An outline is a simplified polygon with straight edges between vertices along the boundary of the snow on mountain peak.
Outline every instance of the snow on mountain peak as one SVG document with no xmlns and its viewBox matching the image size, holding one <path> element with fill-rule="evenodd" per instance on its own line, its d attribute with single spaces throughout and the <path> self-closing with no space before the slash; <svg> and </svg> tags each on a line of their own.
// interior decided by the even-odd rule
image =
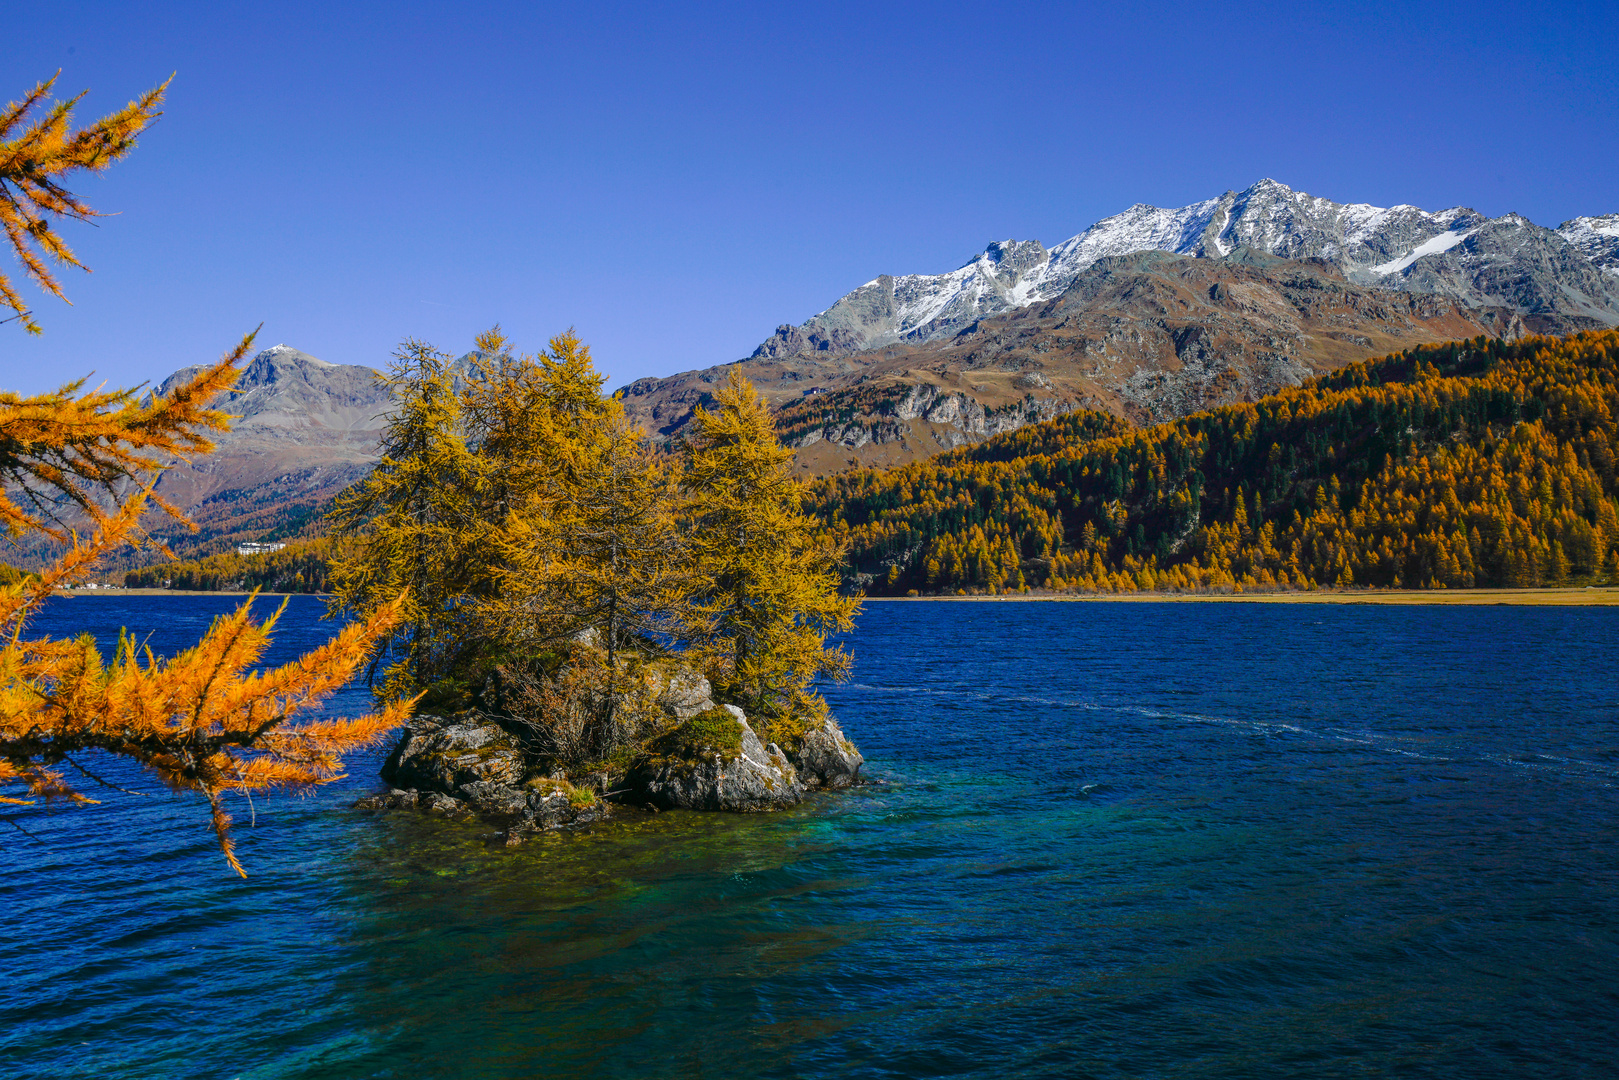
<svg viewBox="0 0 1619 1080">
<path fill-rule="evenodd" d="M 1173 209 L 1139 202 L 1049 249 L 1034 241 L 998 240 L 948 274 L 887 276 L 868 282 L 798 328 L 804 340 L 841 341 L 840 347 L 872 348 L 902 340 L 923 341 L 946 336 L 984 316 L 1053 299 L 1098 260 L 1150 249 L 1199 258 L 1224 258 L 1243 246 L 1288 259 L 1313 258 L 1334 262 L 1350 282 L 1406 290 L 1447 292 L 1467 304 L 1514 304 L 1528 311 L 1561 309 L 1563 295 L 1581 312 L 1619 323 L 1619 297 L 1579 267 L 1588 262 L 1612 277 L 1619 277 L 1619 215 L 1574 219 L 1554 234 L 1513 213 L 1492 220 L 1518 238 L 1508 240 L 1499 228 L 1480 232 L 1493 221 L 1464 206 L 1430 213 L 1412 205 L 1337 204 L 1265 177 L 1245 189 Z M 1540 265 L 1557 263 L 1552 278 L 1537 285 L 1539 300 L 1519 291 L 1517 300 L 1507 300 L 1486 266 L 1529 256 L 1533 248 Z M 1447 260 L 1444 274 L 1416 273 L 1425 260 Z M 1566 261 L 1566 243 L 1584 258 Z"/>
<path fill-rule="evenodd" d="M 322 367 L 336 367 L 333 363 L 316 358 L 289 345 L 282 343 L 263 350 L 254 357 L 255 360 L 262 358 L 272 358 L 278 360 L 296 360 Z"/>
<path fill-rule="evenodd" d="M 1562 224 L 1556 231 L 1584 257 L 1608 276 L 1619 279 L 1619 213 L 1606 215 L 1578 217 Z"/>
</svg>

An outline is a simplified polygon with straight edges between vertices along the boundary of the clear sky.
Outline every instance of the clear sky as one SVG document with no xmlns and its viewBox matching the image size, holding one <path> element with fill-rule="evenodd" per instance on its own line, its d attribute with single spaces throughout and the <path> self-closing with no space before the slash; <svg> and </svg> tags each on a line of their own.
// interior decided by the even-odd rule
<svg viewBox="0 0 1619 1080">
<path fill-rule="evenodd" d="M 60 90 L 91 90 L 80 111 L 86 122 L 176 72 L 164 116 L 127 161 L 77 187 L 109 219 L 64 230 L 93 273 L 62 272 L 73 307 L 39 297 L 40 339 L 0 325 L 0 387 L 34 393 L 91 371 L 114 384 L 132 384 L 217 355 L 261 322 L 260 346 L 285 342 L 331 362 L 382 364 L 401 338 L 416 336 L 456 353 L 497 320 L 529 350 L 572 324 L 592 347 L 611 384 L 742 358 L 780 323 L 801 321 L 879 273 L 941 272 L 963 264 L 993 238 L 1061 240 L 1137 201 L 1175 207 L 1268 177 L 1333 200 L 1519 212 L 1544 225 L 1619 209 L 1619 4 L 1461 4 L 677 4 L 83 4 L 60 1 L 8 10 L 0 51 L 4 99 L 61 68 Z"/>
</svg>

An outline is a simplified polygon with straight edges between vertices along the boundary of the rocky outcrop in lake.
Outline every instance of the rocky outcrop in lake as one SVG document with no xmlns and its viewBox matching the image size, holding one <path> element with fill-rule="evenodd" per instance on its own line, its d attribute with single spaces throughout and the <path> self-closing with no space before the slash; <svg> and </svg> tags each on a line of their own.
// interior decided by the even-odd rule
<svg viewBox="0 0 1619 1080">
<path fill-rule="evenodd" d="M 384 765 L 381 776 L 393 786 L 388 793 L 360 801 L 368 809 L 413 809 L 448 817 L 477 818 L 502 826 L 507 844 L 541 831 L 591 823 L 609 816 L 609 806 L 593 792 L 547 776 L 531 775 L 528 760 L 519 740 L 493 717 L 472 709 L 451 717 L 421 716 L 411 719 Z"/>
<path fill-rule="evenodd" d="M 648 690 L 669 719 L 669 728 L 646 745 L 624 770 L 596 772 L 587 786 L 572 783 L 550 763 L 536 757 L 525 744 L 523 722 L 474 709 L 448 716 L 417 716 L 408 723 L 381 771 L 391 791 L 361 801 L 360 807 L 381 810 L 411 809 L 442 816 L 483 820 L 501 827 L 501 840 L 510 845 L 542 831 L 590 824 L 610 816 L 609 799 L 652 808 L 744 812 L 772 811 L 798 804 L 810 789 L 841 789 L 858 783 L 863 757 L 829 715 L 813 722 L 786 748 L 762 741 L 739 706 L 715 704 L 707 678 L 689 668 L 664 663 L 653 670 L 657 683 Z"/>
<path fill-rule="evenodd" d="M 798 803 L 805 792 L 794 767 L 776 744 L 763 745 L 738 706 L 724 706 L 701 713 L 653 743 L 649 754 L 631 770 L 626 782 L 642 801 L 662 809 L 749 811 L 775 810 Z"/>
</svg>

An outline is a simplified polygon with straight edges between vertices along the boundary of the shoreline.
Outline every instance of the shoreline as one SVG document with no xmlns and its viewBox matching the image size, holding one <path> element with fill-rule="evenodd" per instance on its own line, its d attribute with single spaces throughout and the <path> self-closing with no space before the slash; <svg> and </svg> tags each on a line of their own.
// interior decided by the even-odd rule
<svg viewBox="0 0 1619 1080">
<path fill-rule="evenodd" d="M 251 590 L 177 590 L 157 588 L 125 588 L 91 589 L 59 588 L 52 597 L 82 598 L 91 597 L 176 596 L 228 596 L 245 597 L 251 594 Z M 259 591 L 258 596 L 265 597 L 309 596 L 326 599 L 330 594 L 292 593 Z"/>
<path fill-rule="evenodd" d="M 866 597 L 864 602 L 906 602 L 929 601 L 966 602 L 1151 603 L 1247 603 L 1379 605 L 1417 606 L 1434 605 L 1497 606 L 1619 606 L 1619 587 L 1607 586 L 1528 589 L 1382 590 L 1329 590 L 1252 593 L 1215 593 L 1207 594 L 1144 592 L 1082 595 L 1042 594 L 893 597 Z"/>
<path fill-rule="evenodd" d="M 1248 603 L 1382 605 L 1414 606 L 1435 605 L 1491 606 L 1619 606 L 1619 585 L 1553 588 L 1422 590 L 1338 590 L 1292 591 L 1194 594 L 1190 593 L 1137 592 L 1113 594 L 1035 594 L 893 597 L 863 597 L 863 602 L 984 602 L 1129 603 Z M 54 595 L 67 598 L 157 596 L 196 596 L 247 597 L 249 590 L 224 590 L 118 589 L 98 590 L 60 590 Z M 260 597 L 310 596 L 325 599 L 330 594 L 259 592 Z"/>
</svg>

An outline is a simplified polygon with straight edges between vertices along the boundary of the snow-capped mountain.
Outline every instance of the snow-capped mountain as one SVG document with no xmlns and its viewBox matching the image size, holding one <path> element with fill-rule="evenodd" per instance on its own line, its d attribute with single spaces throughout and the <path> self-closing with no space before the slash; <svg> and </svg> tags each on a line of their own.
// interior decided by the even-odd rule
<svg viewBox="0 0 1619 1080">
<path fill-rule="evenodd" d="M 1585 258 L 1611 278 L 1619 278 L 1619 213 L 1595 217 L 1580 217 L 1564 223 L 1556 231 Z"/>
<path fill-rule="evenodd" d="M 1049 249 L 1034 241 L 998 241 L 958 270 L 938 275 L 881 276 L 861 286 L 800 326 L 783 326 L 753 354 L 756 358 L 875 348 L 902 341 L 922 342 L 952 335 L 979 318 L 1052 299 L 1100 259 L 1151 249 L 1204 258 L 1222 258 L 1243 247 L 1290 259 L 1316 258 L 1333 263 L 1353 284 L 1447 296 L 1474 307 L 1502 306 L 1530 314 L 1582 316 L 1619 325 L 1619 215 L 1575 219 L 1553 232 L 1512 213 L 1492 219 L 1462 207 L 1431 213 L 1406 204 L 1389 208 L 1331 202 L 1265 179 L 1244 190 L 1172 210 L 1138 204 Z"/>
</svg>

